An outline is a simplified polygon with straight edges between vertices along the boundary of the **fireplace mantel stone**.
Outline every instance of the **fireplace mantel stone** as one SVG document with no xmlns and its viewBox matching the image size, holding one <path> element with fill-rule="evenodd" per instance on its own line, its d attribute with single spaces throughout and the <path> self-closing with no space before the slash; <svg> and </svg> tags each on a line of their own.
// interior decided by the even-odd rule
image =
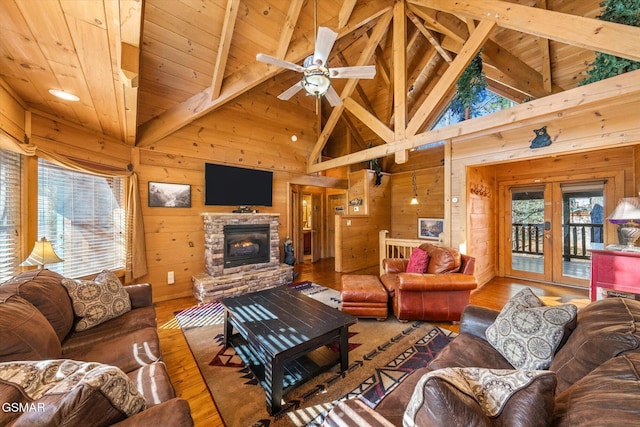
<svg viewBox="0 0 640 427">
<path fill-rule="evenodd" d="M 223 297 L 232 296 L 291 283 L 293 279 L 293 267 L 280 262 L 279 213 L 203 213 L 205 237 L 205 261 L 206 273 L 197 274 L 192 277 L 193 285 L 193 294 L 202 303 L 216 301 Z M 270 236 L 270 251 L 269 262 L 245 265 L 229 268 L 224 268 L 224 225 L 244 225 L 269 224 Z"/>
<path fill-rule="evenodd" d="M 279 230 L 279 214 L 245 213 L 202 213 L 204 223 L 205 239 L 205 268 L 208 275 L 215 277 L 230 274 L 253 271 L 268 268 L 277 268 L 280 264 L 280 252 L 279 248 L 280 242 L 278 228 Z M 265 263 L 252 264 L 229 268 L 224 268 L 224 234 L 223 230 L 225 225 L 245 225 L 248 224 L 269 224 L 270 228 L 270 253 L 269 262 Z"/>
</svg>

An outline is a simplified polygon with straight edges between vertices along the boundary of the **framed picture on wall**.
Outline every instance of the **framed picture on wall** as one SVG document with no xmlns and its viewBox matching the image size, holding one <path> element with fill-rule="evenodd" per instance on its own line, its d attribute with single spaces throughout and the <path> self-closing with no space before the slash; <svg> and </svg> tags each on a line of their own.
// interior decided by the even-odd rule
<svg viewBox="0 0 640 427">
<path fill-rule="evenodd" d="M 444 220 L 439 218 L 418 218 L 418 237 L 423 239 L 434 240 L 438 240 L 439 236 L 443 231 L 444 224 Z"/>
<path fill-rule="evenodd" d="M 148 193 L 148 207 L 166 207 L 187 208 L 191 208 L 191 189 L 189 184 L 179 184 L 155 182 L 149 182 Z"/>
</svg>

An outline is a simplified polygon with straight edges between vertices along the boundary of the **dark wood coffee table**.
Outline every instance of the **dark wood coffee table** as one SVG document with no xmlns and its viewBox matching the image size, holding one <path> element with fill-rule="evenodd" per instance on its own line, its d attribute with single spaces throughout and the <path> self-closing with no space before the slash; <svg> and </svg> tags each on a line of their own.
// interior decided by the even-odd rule
<svg viewBox="0 0 640 427">
<path fill-rule="evenodd" d="M 252 368 L 265 390 L 268 409 L 272 414 L 281 410 L 283 394 L 338 362 L 337 356 L 328 363 L 320 365 L 310 355 L 314 350 L 337 341 L 339 345 L 340 371 L 346 371 L 348 367 L 348 327 L 356 323 L 356 318 L 326 305 L 286 286 L 280 286 L 271 289 L 223 299 L 221 303 L 225 307 L 224 346 L 232 344 L 243 361 Z M 237 333 L 232 335 L 234 327 Z"/>
</svg>

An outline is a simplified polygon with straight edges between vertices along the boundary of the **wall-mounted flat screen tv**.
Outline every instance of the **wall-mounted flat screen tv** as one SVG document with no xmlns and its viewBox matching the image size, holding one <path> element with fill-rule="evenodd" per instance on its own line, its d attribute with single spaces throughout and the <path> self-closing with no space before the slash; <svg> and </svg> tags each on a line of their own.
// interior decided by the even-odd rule
<svg viewBox="0 0 640 427">
<path fill-rule="evenodd" d="M 207 163 L 205 163 L 205 205 L 230 206 L 272 206 L 272 196 L 273 172 Z"/>
</svg>

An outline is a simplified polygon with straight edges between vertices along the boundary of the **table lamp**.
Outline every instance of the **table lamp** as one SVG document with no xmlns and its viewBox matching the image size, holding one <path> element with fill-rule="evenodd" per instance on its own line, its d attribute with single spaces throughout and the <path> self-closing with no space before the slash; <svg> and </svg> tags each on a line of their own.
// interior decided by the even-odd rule
<svg viewBox="0 0 640 427">
<path fill-rule="evenodd" d="M 45 238 L 47 237 L 42 237 L 40 240 L 36 241 L 32 251 L 28 257 L 20 266 L 39 266 L 39 268 L 44 268 L 45 264 L 49 264 L 61 262 L 64 260 L 59 258 L 52 246 L 52 243 Z"/>
<path fill-rule="evenodd" d="M 631 248 L 635 247 L 635 242 L 640 236 L 640 197 L 630 197 L 621 199 L 613 212 L 608 217 L 609 222 L 620 226 L 620 232 L 625 240 L 628 247 Z"/>
</svg>

